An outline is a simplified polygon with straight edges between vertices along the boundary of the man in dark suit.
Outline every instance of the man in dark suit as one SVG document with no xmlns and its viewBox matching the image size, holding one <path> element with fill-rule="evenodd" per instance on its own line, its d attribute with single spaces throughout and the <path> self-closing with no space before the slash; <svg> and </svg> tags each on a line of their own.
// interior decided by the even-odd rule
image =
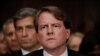
<svg viewBox="0 0 100 56">
<path fill-rule="evenodd" d="M 18 41 L 18 40 L 15 34 L 15 30 L 14 25 L 13 18 L 10 18 L 8 19 L 4 22 L 3 27 L 2 27 L 5 39 L 7 42 L 8 48 L 9 48 L 7 56 L 12 56 L 9 54 L 13 54 L 17 52 L 17 53 L 20 52 L 20 48 L 21 49 L 19 44 Z"/>
<path fill-rule="evenodd" d="M 66 41 L 67 41 L 70 35 L 70 21 L 66 16 L 68 15 L 65 15 L 65 14 L 62 10 L 57 7 L 53 6 L 46 6 L 48 7 L 44 7 L 39 10 L 37 14 L 36 18 L 34 22 L 35 22 L 35 28 L 38 34 L 38 39 L 42 45 L 43 46 L 43 50 L 39 50 L 31 53 L 27 56 L 80 56 L 78 53 L 67 49 L 66 45 Z"/>
<path fill-rule="evenodd" d="M 2 29 L 2 25 L 0 25 L 0 56 L 7 56 L 7 55 L 9 51 L 8 52 L 8 47 L 6 42 L 4 36 Z"/>
<path fill-rule="evenodd" d="M 36 14 L 36 10 L 32 8 L 23 8 L 19 10 L 18 10 L 14 16 L 13 19 L 14 17 L 14 23 L 17 39 L 18 37 L 18 41 L 21 47 L 21 51 L 17 52 L 15 52 L 13 56 L 21 56 L 19 55 L 24 56 L 28 54 L 33 51 L 38 50 L 41 46 L 37 39 L 37 35 L 36 31 L 34 27 L 34 18 Z"/>
<path fill-rule="evenodd" d="M 14 23 L 12 18 L 7 19 L 4 23 L 2 29 L 3 27 L 3 31 L 5 39 L 7 42 L 8 47 L 10 52 L 15 52 L 20 50 L 20 45 L 19 44 L 16 36 L 15 33 Z"/>
</svg>

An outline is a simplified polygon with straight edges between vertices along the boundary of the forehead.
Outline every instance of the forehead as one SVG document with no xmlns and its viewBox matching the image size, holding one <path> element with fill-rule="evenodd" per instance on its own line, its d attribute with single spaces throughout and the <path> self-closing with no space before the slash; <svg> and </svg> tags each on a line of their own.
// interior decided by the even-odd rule
<svg viewBox="0 0 100 56">
<path fill-rule="evenodd" d="M 58 20 L 54 15 L 48 12 L 42 12 L 39 17 L 39 21 L 37 21 L 41 24 L 50 23 L 63 23 L 63 21 Z"/>
<path fill-rule="evenodd" d="M 16 21 L 16 26 L 22 26 L 29 25 L 34 23 L 34 17 L 30 16 L 26 17 L 22 19 Z"/>
<path fill-rule="evenodd" d="M 15 31 L 15 30 L 13 22 L 9 23 L 8 23 L 5 28 L 6 30 L 6 32 Z"/>
</svg>

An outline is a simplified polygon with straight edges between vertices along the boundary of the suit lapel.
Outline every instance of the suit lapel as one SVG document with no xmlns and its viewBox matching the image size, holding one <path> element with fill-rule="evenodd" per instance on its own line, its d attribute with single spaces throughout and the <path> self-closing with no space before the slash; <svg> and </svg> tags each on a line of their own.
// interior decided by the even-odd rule
<svg viewBox="0 0 100 56">
<path fill-rule="evenodd" d="M 38 52 L 40 53 L 35 56 L 43 56 L 43 49 Z"/>
</svg>

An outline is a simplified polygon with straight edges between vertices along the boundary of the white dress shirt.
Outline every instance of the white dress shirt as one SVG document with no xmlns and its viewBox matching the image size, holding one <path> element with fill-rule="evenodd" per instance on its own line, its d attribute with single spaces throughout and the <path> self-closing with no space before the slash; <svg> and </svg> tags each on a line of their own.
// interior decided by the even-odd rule
<svg viewBox="0 0 100 56">
<path fill-rule="evenodd" d="M 26 55 L 30 53 L 31 52 L 23 49 L 21 49 L 22 53 L 22 55 Z"/>
<path fill-rule="evenodd" d="M 43 55 L 46 56 L 54 56 L 50 54 L 47 52 L 47 51 L 43 50 Z M 66 51 L 65 49 L 64 53 L 63 53 L 59 56 L 68 56 L 68 52 L 66 47 Z"/>
<path fill-rule="evenodd" d="M 24 49 L 21 49 L 22 53 L 22 55 L 26 55 L 30 53 L 32 51 L 28 51 Z M 38 50 L 43 49 L 42 45 L 41 47 L 36 50 Z"/>
</svg>

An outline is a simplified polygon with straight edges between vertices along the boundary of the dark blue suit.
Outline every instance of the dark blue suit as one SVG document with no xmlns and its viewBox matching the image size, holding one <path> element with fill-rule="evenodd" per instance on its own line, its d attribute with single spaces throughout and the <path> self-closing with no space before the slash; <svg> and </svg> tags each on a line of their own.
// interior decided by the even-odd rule
<svg viewBox="0 0 100 56">
<path fill-rule="evenodd" d="M 29 54 L 25 56 L 43 56 L 43 49 L 39 50 L 29 53 L 31 54 Z M 70 50 L 68 50 L 68 56 L 84 56 L 74 51 Z"/>
<path fill-rule="evenodd" d="M 14 52 L 12 52 L 10 56 L 23 56 L 21 50 Z"/>
</svg>

